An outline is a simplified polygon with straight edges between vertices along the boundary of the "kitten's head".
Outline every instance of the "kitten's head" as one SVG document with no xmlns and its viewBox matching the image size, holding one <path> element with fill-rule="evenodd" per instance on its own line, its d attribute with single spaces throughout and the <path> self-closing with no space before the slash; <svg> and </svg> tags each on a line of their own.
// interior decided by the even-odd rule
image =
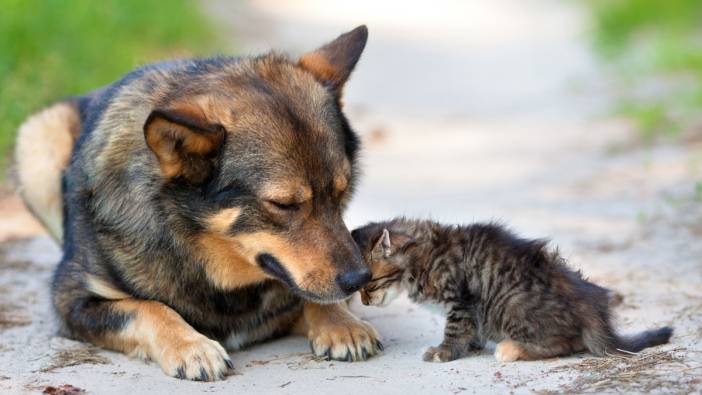
<svg viewBox="0 0 702 395">
<path fill-rule="evenodd" d="M 362 254 L 363 258 L 368 264 L 371 270 L 372 278 L 360 292 L 362 303 L 366 305 L 386 306 L 401 293 L 401 279 L 411 257 L 408 253 L 416 244 L 416 239 L 392 222 L 373 223 L 357 229 L 352 232 L 352 236 Z"/>
</svg>

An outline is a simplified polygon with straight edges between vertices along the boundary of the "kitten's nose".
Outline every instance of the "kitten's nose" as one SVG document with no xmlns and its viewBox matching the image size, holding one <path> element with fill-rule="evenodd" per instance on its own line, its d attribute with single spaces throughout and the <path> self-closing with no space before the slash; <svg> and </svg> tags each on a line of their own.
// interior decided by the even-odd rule
<svg viewBox="0 0 702 395">
<path fill-rule="evenodd" d="M 364 268 L 359 270 L 339 274 L 336 278 L 336 281 L 339 286 L 345 293 L 350 294 L 362 288 L 365 284 L 371 280 L 371 273 L 368 268 Z"/>
</svg>

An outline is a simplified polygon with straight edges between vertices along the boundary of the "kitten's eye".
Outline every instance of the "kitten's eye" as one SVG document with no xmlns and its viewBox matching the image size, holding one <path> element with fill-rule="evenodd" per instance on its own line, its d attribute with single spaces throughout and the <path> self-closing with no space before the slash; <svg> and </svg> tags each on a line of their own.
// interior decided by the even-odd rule
<svg viewBox="0 0 702 395">
<path fill-rule="evenodd" d="M 267 202 L 276 208 L 276 209 L 284 211 L 297 211 L 300 207 L 298 203 L 284 203 L 276 201 L 270 200 Z"/>
</svg>

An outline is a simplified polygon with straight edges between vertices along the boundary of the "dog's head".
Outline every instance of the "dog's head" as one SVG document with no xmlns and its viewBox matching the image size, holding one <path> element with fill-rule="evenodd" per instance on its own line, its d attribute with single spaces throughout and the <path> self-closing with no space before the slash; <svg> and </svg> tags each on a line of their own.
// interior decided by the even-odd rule
<svg viewBox="0 0 702 395">
<path fill-rule="evenodd" d="M 359 143 L 342 112 L 341 92 L 366 43 L 367 29 L 361 26 L 295 61 L 275 54 L 236 61 L 214 59 L 193 71 L 192 82 L 170 95 L 149 117 L 144 126 L 145 139 L 165 180 L 163 188 L 169 207 L 181 217 L 204 264 L 207 275 L 218 287 L 231 288 L 273 277 L 285 282 L 300 296 L 322 303 L 338 301 L 361 288 L 370 278 L 370 272 L 364 263 L 342 219 L 342 212 L 350 198 L 356 178 L 355 159 Z"/>
</svg>

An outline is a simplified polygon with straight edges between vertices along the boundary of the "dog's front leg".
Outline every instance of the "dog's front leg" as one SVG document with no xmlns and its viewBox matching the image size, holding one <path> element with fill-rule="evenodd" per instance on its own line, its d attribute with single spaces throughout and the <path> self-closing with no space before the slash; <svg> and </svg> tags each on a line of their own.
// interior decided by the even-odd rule
<svg viewBox="0 0 702 395">
<path fill-rule="evenodd" d="M 306 302 L 304 306 L 304 313 L 297 326 L 296 332 L 305 335 L 309 338 L 312 350 L 315 355 L 341 361 L 358 361 L 363 360 L 383 350 L 378 333 L 369 323 L 361 320 L 353 315 L 349 310 L 345 302 L 337 304 L 321 305 L 310 302 Z"/>
<path fill-rule="evenodd" d="M 74 300 L 66 318 L 66 323 L 73 334 L 90 341 L 96 345 L 122 352 L 131 356 L 151 359 L 157 362 L 165 373 L 171 376 L 184 379 L 210 381 L 224 378 L 226 373 L 233 365 L 227 353 L 220 344 L 199 333 L 171 308 L 159 302 L 128 298 L 117 300 L 97 300 L 92 298 Z"/>
</svg>

